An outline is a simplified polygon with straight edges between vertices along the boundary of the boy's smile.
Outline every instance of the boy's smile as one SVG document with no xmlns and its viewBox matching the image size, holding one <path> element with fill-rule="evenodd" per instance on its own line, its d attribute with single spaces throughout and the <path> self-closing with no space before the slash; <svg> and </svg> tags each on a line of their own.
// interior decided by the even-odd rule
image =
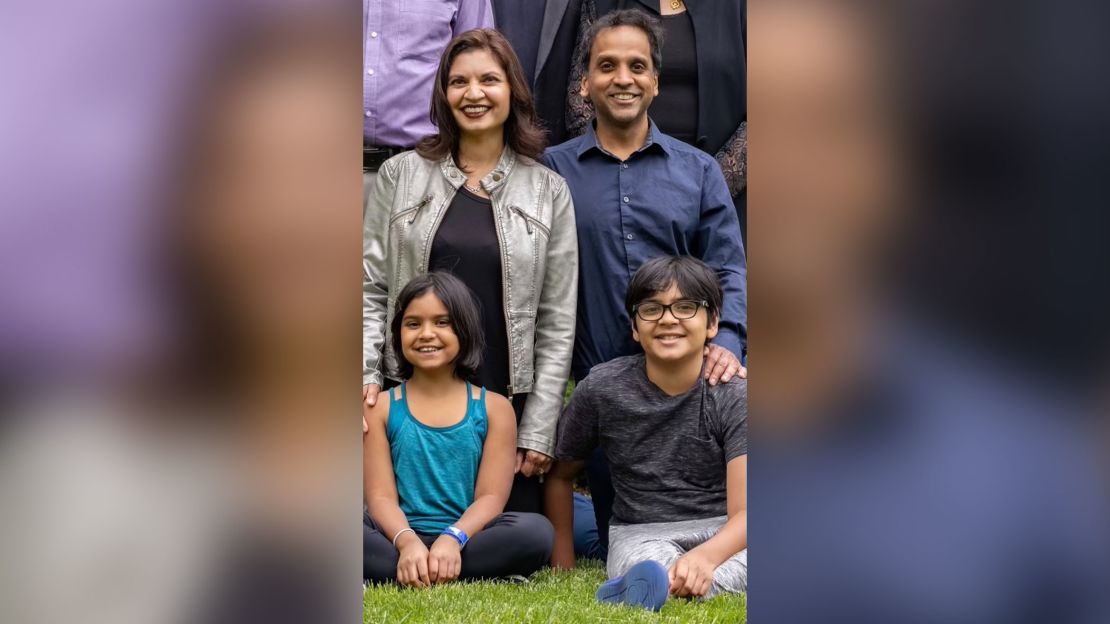
<svg viewBox="0 0 1110 624">
<path fill-rule="evenodd" d="M 708 324 L 708 312 L 700 302 L 692 302 L 687 298 L 672 284 L 666 291 L 658 293 L 640 303 L 641 309 L 633 318 L 633 338 L 640 343 L 648 357 L 660 361 L 675 362 L 702 356 L 706 342 L 717 334 L 718 324 L 716 320 Z M 671 307 L 662 311 L 662 316 L 654 321 L 641 319 L 642 307 L 649 304 L 658 304 Z M 695 314 L 689 318 L 681 319 L 675 316 L 675 307 L 684 308 L 695 305 L 697 309 Z"/>
</svg>

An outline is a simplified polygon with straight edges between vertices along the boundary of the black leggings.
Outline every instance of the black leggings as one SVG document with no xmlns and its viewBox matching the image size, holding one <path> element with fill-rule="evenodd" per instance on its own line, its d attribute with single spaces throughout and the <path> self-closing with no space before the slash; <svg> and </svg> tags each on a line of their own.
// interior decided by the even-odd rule
<svg viewBox="0 0 1110 624">
<path fill-rule="evenodd" d="M 544 516 L 532 513 L 501 513 L 468 541 L 462 552 L 462 563 L 460 579 L 493 578 L 514 575 L 528 576 L 549 562 L 553 544 L 553 527 Z M 364 519 L 364 578 L 373 583 L 394 582 L 396 578 L 399 553 L 390 540 L 366 513 Z M 418 537 L 429 547 L 440 536 L 417 533 Z"/>
</svg>

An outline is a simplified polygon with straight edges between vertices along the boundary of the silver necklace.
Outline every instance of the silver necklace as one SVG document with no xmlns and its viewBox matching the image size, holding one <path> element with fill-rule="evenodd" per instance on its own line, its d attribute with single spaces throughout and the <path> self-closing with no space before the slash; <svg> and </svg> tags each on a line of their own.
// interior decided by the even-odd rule
<svg viewBox="0 0 1110 624">
<path fill-rule="evenodd" d="M 480 186 L 476 187 L 471 187 L 468 183 L 464 182 L 464 187 L 469 191 L 475 194 L 482 194 L 483 190 Z"/>
</svg>

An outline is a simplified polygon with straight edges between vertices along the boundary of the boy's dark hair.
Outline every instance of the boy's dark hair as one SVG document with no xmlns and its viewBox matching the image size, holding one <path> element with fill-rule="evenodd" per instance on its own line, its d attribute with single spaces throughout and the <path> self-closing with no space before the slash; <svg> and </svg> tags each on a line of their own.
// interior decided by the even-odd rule
<svg viewBox="0 0 1110 624">
<path fill-rule="evenodd" d="M 402 380 L 411 378 L 414 371 L 413 365 L 404 358 L 401 339 L 401 330 L 404 313 L 412 300 L 430 291 L 434 293 L 444 305 L 450 317 L 453 330 L 459 340 L 459 353 L 455 360 L 454 374 L 461 379 L 470 380 L 475 376 L 481 361 L 484 342 L 478 301 L 473 293 L 461 280 L 447 272 L 434 271 L 423 275 L 418 275 L 408 282 L 399 293 L 391 326 L 391 345 L 398 362 L 396 373 Z"/>
<path fill-rule="evenodd" d="M 629 26 L 638 28 L 644 32 L 648 38 L 654 73 L 658 76 L 660 72 L 662 61 L 663 29 L 658 19 L 643 11 L 635 9 L 623 9 L 608 13 L 593 22 L 584 34 L 581 46 L 577 49 L 575 63 L 584 75 L 588 73 L 593 43 L 601 31 L 622 26 Z"/>
<path fill-rule="evenodd" d="M 712 324 L 719 316 L 722 305 L 723 293 L 718 276 L 709 266 L 699 259 L 689 256 L 662 256 L 650 260 L 641 266 L 632 277 L 627 290 L 625 306 L 634 327 L 637 319 L 632 311 L 633 307 L 653 296 L 667 290 L 673 285 L 679 290 L 686 299 L 708 302 L 707 311 L 707 323 Z"/>
</svg>

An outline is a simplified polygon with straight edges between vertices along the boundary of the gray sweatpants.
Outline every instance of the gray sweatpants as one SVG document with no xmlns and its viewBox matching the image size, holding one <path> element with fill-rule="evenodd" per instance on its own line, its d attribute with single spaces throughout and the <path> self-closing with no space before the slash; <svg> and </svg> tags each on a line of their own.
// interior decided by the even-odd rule
<svg viewBox="0 0 1110 624">
<path fill-rule="evenodd" d="M 609 530 L 609 550 L 606 569 L 610 578 L 622 575 L 633 565 L 641 561 L 650 559 L 658 562 L 668 569 L 679 557 L 716 535 L 728 519 L 723 516 L 714 518 L 665 523 L 650 523 L 627 525 L 611 524 Z M 705 597 L 711 597 L 720 593 L 740 593 L 746 591 L 747 573 L 747 548 L 728 559 L 715 570 L 713 582 Z"/>
</svg>

